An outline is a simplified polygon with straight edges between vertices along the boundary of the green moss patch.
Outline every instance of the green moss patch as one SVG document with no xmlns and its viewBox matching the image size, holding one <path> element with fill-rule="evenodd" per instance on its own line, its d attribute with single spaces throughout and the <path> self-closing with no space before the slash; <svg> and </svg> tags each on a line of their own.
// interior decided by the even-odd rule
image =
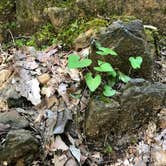
<svg viewBox="0 0 166 166">
<path fill-rule="evenodd" d="M 31 39 L 26 42 L 26 45 L 31 46 L 40 47 L 38 48 L 43 48 L 51 45 L 55 43 L 56 41 L 55 42 L 55 37 L 54 26 L 53 28 L 52 24 L 48 23 L 40 27 L 38 31 L 31 37 Z"/>
<path fill-rule="evenodd" d="M 57 36 L 57 40 L 62 42 L 63 43 L 64 43 L 69 46 L 72 46 L 73 42 L 78 36 L 80 34 L 85 32 L 89 29 L 99 29 L 97 28 L 107 26 L 108 23 L 109 22 L 103 19 L 93 18 L 89 20 L 89 21 L 84 18 L 81 18 L 73 22 L 68 26 L 60 30 Z"/>
</svg>

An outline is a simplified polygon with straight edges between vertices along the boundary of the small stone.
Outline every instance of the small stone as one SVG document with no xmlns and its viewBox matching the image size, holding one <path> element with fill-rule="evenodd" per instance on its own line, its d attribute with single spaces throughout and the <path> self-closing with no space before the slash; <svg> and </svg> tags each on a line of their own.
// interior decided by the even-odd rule
<svg viewBox="0 0 166 166">
<path fill-rule="evenodd" d="M 39 76 L 38 77 L 38 81 L 42 84 L 46 84 L 50 79 L 50 75 L 47 73 L 45 73 Z"/>
<path fill-rule="evenodd" d="M 5 125 L 9 125 L 12 127 L 10 128 L 18 129 L 25 128 L 29 126 L 29 122 L 26 120 L 20 115 L 19 114 L 19 113 L 14 110 L 12 110 L 8 112 L 0 113 L 0 123 L 4 124 Z"/>
<path fill-rule="evenodd" d="M 24 163 L 24 165 L 30 165 L 30 164 L 35 156 L 39 150 L 39 143 L 38 141 L 33 135 L 30 131 L 22 129 L 18 129 L 20 130 L 12 130 L 7 134 L 5 143 L 3 147 L 1 145 L 0 148 L 1 148 L 0 153 L 0 161 L 5 162 L 6 162 L 10 165 L 12 163 L 16 163 L 20 160 L 26 161 Z"/>
</svg>

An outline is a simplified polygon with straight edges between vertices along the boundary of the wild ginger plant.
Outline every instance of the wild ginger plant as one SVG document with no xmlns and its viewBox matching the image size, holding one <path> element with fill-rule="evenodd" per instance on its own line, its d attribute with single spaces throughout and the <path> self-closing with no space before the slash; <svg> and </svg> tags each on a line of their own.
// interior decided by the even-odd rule
<svg viewBox="0 0 166 166">
<path fill-rule="evenodd" d="M 117 80 L 127 83 L 131 78 L 120 71 L 119 70 L 115 70 L 111 63 L 105 62 L 106 61 L 97 60 L 98 66 L 94 67 L 93 66 L 93 70 L 97 72 L 96 76 L 95 74 L 94 76 L 91 72 L 87 72 L 84 77 L 86 84 L 90 91 L 93 92 L 101 85 L 102 81 L 102 73 L 105 73 L 112 78 L 108 83 L 104 85 L 103 90 L 103 95 L 109 97 L 110 97 L 116 94 L 116 90 L 112 88 L 114 87 L 112 86 L 116 83 L 115 80 Z M 68 58 L 68 68 L 71 69 L 77 69 L 89 67 L 92 63 L 92 60 L 88 58 L 85 58 L 81 59 L 79 55 L 74 54 L 70 54 Z M 101 56 L 111 56 L 115 57 L 119 55 L 114 51 L 115 50 L 109 48 L 103 47 L 98 43 L 96 43 L 96 47 L 97 49 L 96 54 L 100 55 Z M 131 66 L 133 69 L 137 69 L 141 68 L 141 65 L 143 60 L 141 56 L 136 56 L 138 57 L 129 57 L 129 61 Z"/>
</svg>

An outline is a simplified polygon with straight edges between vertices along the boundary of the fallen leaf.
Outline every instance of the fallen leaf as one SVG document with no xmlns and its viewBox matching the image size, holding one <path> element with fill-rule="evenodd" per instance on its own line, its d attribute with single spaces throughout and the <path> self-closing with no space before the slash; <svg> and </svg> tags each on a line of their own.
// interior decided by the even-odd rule
<svg viewBox="0 0 166 166">
<path fill-rule="evenodd" d="M 47 108 L 51 108 L 54 104 L 57 105 L 59 105 L 59 101 L 56 96 L 53 95 L 53 96 L 46 98 Z"/>
<path fill-rule="evenodd" d="M 41 91 L 41 94 L 44 95 L 49 98 L 51 96 L 54 94 L 55 90 L 52 86 L 48 86 L 50 87 L 43 87 Z"/>
<path fill-rule="evenodd" d="M 76 69 L 68 69 L 67 72 L 70 76 L 72 80 L 76 81 L 80 81 L 80 72 Z"/>
<path fill-rule="evenodd" d="M 34 79 L 26 81 L 25 79 L 25 81 L 21 81 L 21 85 L 19 91 L 21 95 L 22 96 L 23 96 L 27 98 L 27 100 L 32 101 L 30 102 L 34 105 L 36 105 L 40 104 L 41 100 L 40 91 L 39 83 L 37 79 L 35 77 Z"/>
<path fill-rule="evenodd" d="M 37 68 L 38 68 L 39 65 L 37 65 L 39 64 L 34 61 L 29 61 L 31 62 L 24 62 L 23 67 L 26 69 L 33 70 Z"/>
<path fill-rule="evenodd" d="M 19 77 L 13 81 L 13 85 L 14 84 L 16 85 L 16 89 L 19 93 L 20 91 L 20 95 L 26 98 L 28 99 L 26 100 L 32 101 L 30 102 L 34 105 L 36 105 L 40 104 L 41 100 L 40 91 L 39 83 L 37 79 L 32 77 L 29 71 L 28 71 L 24 69 L 20 68 L 19 73 Z"/>
<path fill-rule="evenodd" d="M 72 154 L 76 159 L 80 164 L 81 153 L 80 150 L 73 145 L 72 145 L 69 147 Z"/>
<path fill-rule="evenodd" d="M 12 71 L 7 69 L 3 69 L 5 70 L 1 70 L 0 73 L 0 88 L 4 82 L 8 80 L 8 79 L 12 73 Z"/>
<path fill-rule="evenodd" d="M 50 75 L 47 73 L 45 73 L 37 77 L 38 81 L 42 84 L 46 84 L 50 79 Z"/>
<path fill-rule="evenodd" d="M 59 89 L 57 89 L 59 94 L 61 95 L 63 99 L 66 104 L 66 105 L 70 105 L 69 101 L 69 97 L 67 93 L 67 86 L 69 85 L 62 83 L 61 83 L 58 88 Z"/>
<path fill-rule="evenodd" d="M 54 154 L 54 156 L 53 160 L 54 166 L 64 166 L 67 160 L 67 156 L 64 154 L 60 156 Z"/>
<path fill-rule="evenodd" d="M 53 147 L 54 151 L 60 150 L 65 151 L 67 151 L 69 148 L 63 141 L 59 135 L 57 137 L 56 135 L 55 141 Z"/>
<path fill-rule="evenodd" d="M 72 120 L 72 115 L 70 111 L 69 110 L 65 110 L 63 111 L 59 111 L 57 117 L 57 121 L 56 125 L 54 129 L 54 134 L 62 134 L 64 132 L 65 128 L 66 125 L 68 121 Z"/>
<path fill-rule="evenodd" d="M 78 165 L 74 159 L 72 158 L 70 158 L 65 164 L 65 166 L 78 166 Z"/>
</svg>

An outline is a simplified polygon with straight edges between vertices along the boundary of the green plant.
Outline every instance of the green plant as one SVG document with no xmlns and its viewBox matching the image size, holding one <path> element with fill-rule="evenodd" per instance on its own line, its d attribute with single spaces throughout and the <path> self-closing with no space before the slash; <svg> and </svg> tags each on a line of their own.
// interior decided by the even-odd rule
<svg viewBox="0 0 166 166">
<path fill-rule="evenodd" d="M 131 78 L 120 71 L 116 69 L 116 71 L 110 63 L 104 61 L 98 60 L 97 59 L 98 66 L 92 68 L 98 73 L 95 75 L 94 76 L 91 72 L 87 72 L 85 75 L 85 81 L 87 85 L 91 92 L 94 92 L 102 83 L 102 73 L 106 73 L 109 79 L 108 79 L 107 83 L 104 83 L 103 90 L 104 97 L 105 96 L 110 97 L 116 94 L 116 91 L 113 87 L 117 81 L 121 81 L 125 83 L 127 83 Z M 80 59 L 80 55 L 70 54 L 68 58 L 68 67 L 69 69 L 84 68 L 89 66 L 92 64 L 92 60 L 88 58 Z M 107 56 L 109 55 L 114 57 L 118 56 L 116 52 L 113 50 L 109 48 L 102 47 L 100 44 L 101 43 L 96 42 L 96 48 L 99 49 L 95 52 L 99 55 L 103 56 Z M 141 66 L 143 59 L 142 61 L 142 57 L 138 56 L 136 57 L 130 57 L 129 60 L 130 63 L 132 68 L 135 69 L 139 69 Z"/>
<path fill-rule="evenodd" d="M 80 60 L 80 57 L 79 56 L 74 54 L 70 54 L 70 56 L 68 60 L 68 65 L 69 69 L 78 68 L 83 68 L 88 66 L 92 63 L 91 59 L 88 59 L 88 58 Z"/>
<path fill-rule="evenodd" d="M 110 146 L 112 145 L 107 145 L 105 148 L 104 152 L 107 153 L 112 153 L 113 151 L 112 147 Z"/>
<path fill-rule="evenodd" d="M 101 83 L 101 77 L 98 73 L 93 79 L 92 73 L 88 72 L 85 76 L 85 80 L 88 87 L 93 93 L 98 87 Z"/>
<path fill-rule="evenodd" d="M 130 57 L 129 60 L 131 65 L 133 69 L 137 69 L 141 68 L 141 65 L 143 60 L 141 56 L 136 56 L 138 57 Z"/>
<path fill-rule="evenodd" d="M 16 46 L 21 47 L 25 45 L 25 40 L 23 39 L 17 39 L 15 42 Z"/>
</svg>

